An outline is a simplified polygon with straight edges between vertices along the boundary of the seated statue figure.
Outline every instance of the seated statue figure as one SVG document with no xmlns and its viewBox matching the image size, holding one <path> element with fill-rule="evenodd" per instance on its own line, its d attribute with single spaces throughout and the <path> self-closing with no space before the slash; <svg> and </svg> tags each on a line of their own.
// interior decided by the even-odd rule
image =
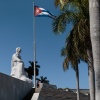
<svg viewBox="0 0 100 100">
<path fill-rule="evenodd" d="M 12 65 L 11 72 L 11 76 L 19 79 L 30 83 L 32 82 L 32 80 L 28 78 L 28 76 L 27 72 L 25 72 L 24 68 L 24 64 L 22 60 L 20 55 L 21 51 L 21 48 L 19 47 L 16 48 L 16 53 L 13 54 L 11 62 L 11 67 Z"/>
</svg>

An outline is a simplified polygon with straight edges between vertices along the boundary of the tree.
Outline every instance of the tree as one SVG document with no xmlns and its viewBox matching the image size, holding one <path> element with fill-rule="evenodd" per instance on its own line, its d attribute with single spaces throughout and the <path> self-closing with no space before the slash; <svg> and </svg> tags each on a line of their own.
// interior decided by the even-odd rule
<svg viewBox="0 0 100 100">
<path fill-rule="evenodd" d="M 25 70 L 28 74 L 28 77 L 31 79 L 33 79 L 32 75 L 33 77 L 34 75 L 34 62 L 33 61 L 29 61 L 29 62 L 31 66 L 30 65 L 27 69 L 26 67 Z M 40 65 L 37 65 L 37 60 L 36 63 L 36 70 L 35 68 L 36 72 L 36 76 L 40 75 L 39 74 L 39 71 Z"/>
<path fill-rule="evenodd" d="M 91 44 L 89 37 L 87 36 L 89 35 L 85 35 L 85 37 L 83 40 L 82 37 L 80 38 L 81 33 L 78 37 L 77 29 L 78 25 L 75 25 L 77 26 L 73 28 L 70 33 L 66 40 L 66 46 L 63 50 L 62 48 L 62 56 L 65 56 L 64 65 L 65 67 L 68 66 L 68 62 L 69 62 L 71 61 L 67 60 L 70 55 L 70 59 L 72 59 L 72 57 L 71 57 L 74 53 L 74 55 L 76 54 L 77 56 L 73 59 L 76 59 L 76 57 L 83 61 L 86 61 L 84 62 L 88 63 L 89 80 L 90 92 L 90 96 L 91 100 L 94 100 L 95 98 L 95 85 L 94 81 L 95 83 L 94 78 L 95 80 L 94 75 L 94 70 L 92 56 L 91 49 L 92 51 L 91 47 L 90 43 Z M 72 55 L 68 53 L 72 52 L 73 51 Z M 84 26 L 86 24 L 85 22 Z M 82 26 L 84 25 L 82 24 L 81 24 Z M 82 41 L 84 40 L 85 42 Z M 82 28 L 81 30 L 83 30 Z M 82 36 L 84 36 L 83 34 Z"/>
<path fill-rule="evenodd" d="M 45 83 L 49 84 L 49 80 L 47 80 L 47 77 L 40 76 L 40 79 L 38 78 L 35 79 L 42 82 L 40 83 Z"/>
<path fill-rule="evenodd" d="M 90 32 L 92 47 L 93 59 L 94 63 L 95 77 L 96 91 L 96 100 L 99 100 L 100 98 L 100 1 L 98 0 L 89 0 L 89 7 L 90 21 Z"/>
<path fill-rule="evenodd" d="M 67 47 L 62 49 L 62 54 L 63 56 L 67 55 L 67 58 L 66 56 L 63 64 L 63 67 L 64 71 L 69 68 L 69 67 L 70 62 L 72 67 L 75 71 L 76 75 L 76 79 L 77 91 L 77 100 L 80 100 L 79 91 L 79 74 L 78 63 L 80 63 L 80 61 L 77 56 L 74 49 L 73 48 L 73 43 L 68 41 L 68 43 Z"/>
<path fill-rule="evenodd" d="M 89 72 L 89 76 L 90 90 L 90 96 L 91 100 L 94 100 L 95 98 L 95 92 L 94 75 L 94 70 L 93 66 L 92 53 L 91 53 L 92 51 L 90 39 L 89 24 L 89 15 L 88 2 L 89 1 L 85 0 L 81 2 L 80 0 L 70 0 L 65 3 L 68 5 L 64 6 L 63 7 L 63 13 L 59 16 L 58 17 L 53 24 L 53 28 L 54 32 L 58 34 L 58 33 L 63 32 L 64 32 L 67 24 L 71 22 L 72 24 L 73 22 L 73 27 L 75 27 L 71 30 L 70 34 L 72 34 L 69 36 L 73 38 L 69 41 L 71 42 L 74 41 L 73 46 L 74 44 L 73 48 L 77 54 L 76 54 L 79 60 L 79 57 L 82 61 L 83 60 L 88 63 Z M 64 62 L 67 61 L 68 53 L 66 53 L 66 57 L 64 61 Z M 69 47 L 67 46 L 66 46 L 65 50 Z M 68 45 L 67 42 L 66 45 Z M 70 7 L 71 9 L 68 8 Z M 70 44 L 69 46 L 71 46 Z M 72 35 L 74 36 L 71 36 Z"/>
</svg>

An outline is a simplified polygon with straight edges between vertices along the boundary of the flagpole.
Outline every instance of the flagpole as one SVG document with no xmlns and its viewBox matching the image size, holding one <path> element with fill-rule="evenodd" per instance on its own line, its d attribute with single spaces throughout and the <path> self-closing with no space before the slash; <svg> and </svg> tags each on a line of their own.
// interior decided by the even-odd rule
<svg viewBox="0 0 100 100">
<path fill-rule="evenodd" d="M 33 13 L 33 35 L 34 37 L 33 36 L 34 40 L 34 44 L 33 42 L 34 48 L 34 88 L 36 88 L 36 70 L 35 72 L 36 66 L 36 36 L 35 23 L 35 18 Z M 34 13 L 34 1 L 33 3 L 33 11 Z"/>
</svg>

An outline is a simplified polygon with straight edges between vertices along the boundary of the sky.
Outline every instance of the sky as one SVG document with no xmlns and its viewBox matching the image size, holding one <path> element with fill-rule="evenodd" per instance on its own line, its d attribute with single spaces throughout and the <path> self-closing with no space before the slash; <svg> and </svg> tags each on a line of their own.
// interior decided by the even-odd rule
<svg viewBox="0 0 100 100">
<path fill-rule="evenodd" d="M 21 47 L 22 50 L 21 55 L 23 61 L 26 67 L 30 66 L 29 61 L 34 61 L 34 44 L 33 46 L 34 38 L 33 17 L 33 2 L 34 2 L 36 6 L 42 7 L 49 11 L 56 16 L 58 16 L 60 14 L 60 10 L 54 6 L 54 0 L 0 0 L 0 72 L 5 74 L 10 75 L 11 69 L 11 60 L 12 56 L 15 52 L 16 47 Z M 53 21 L 54 20 L 48 17 L 35 17 L 35 22 L 36 40 L 36 60 L 38 61 L 38 65 L 40 65 L 39 74 L 40 75 L 36 77 L 39 78 L 40 78 L 40 76 L 48 77 L 46 78 L 50 81 L 49 83 L 57 86 L 57 88 L 68 88 L 75 89 L 76 87 L 76 79 L 75 72 L 71 67 L 66 71 L 64 73 L 62 64 L 63 66 L 64 57 L 61 56 L 61 50 L 65 45 L 65 40 L 71 28 L 71 25 L 68 25 L 65 32 L 59 35 L 55 35 L 55 32 L 54 34 L 52 25 Z M 87 89 L 89 88 L 88 77 L 88 67 L 86 63 L 82 62 L 79 64 L 80 82 L 80 88 L 83 89 Z"/>
</svg>

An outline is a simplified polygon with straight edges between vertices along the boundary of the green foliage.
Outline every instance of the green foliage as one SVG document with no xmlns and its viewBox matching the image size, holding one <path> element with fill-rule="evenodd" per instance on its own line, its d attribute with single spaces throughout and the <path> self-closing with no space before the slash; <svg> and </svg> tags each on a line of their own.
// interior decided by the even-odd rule
<svg viewBox="0 0 100 100">
<path fill-rule="evenodd" d="M 28 73 L 28 77 L 31 79 L 33 79 L 34 73 L 34 62 L 33 61 L 29 61 L 30 65 L 28 68 L 24 68 L 27 73 Z M 37 65 L 37 60 L 36 62 L 36 70 L 35 68 L 36 76 L 40 75 L 39 74 L 39 71 L 40 65 Z"/>
<path fill-rule="evenodd" d="M 49 84 L 49 80 L 47 80 L 47 77 L 40 76 L 40 79 L 38 78 L 35 79 L 41 82 L 41 83 L 45 83 Z"/>
<path fill-rule="evenodd" d="M 65 57 L 63 64 L 63 69 L 65 70 L 69 68 L 69 64 L 71 64 L 72 68 L 75 70 L 78 65 L 79 62 L 80 64 L 80 60 L 82 60 L 86 62 L 87 62 L 87 49 L 91 51 L 92 50 L 91 45 L 90 37 L 89 24 L 89 7 L 88 0 L 65 0 L 66 2 L 64 4 L 62 10 L 61 8 L 61 13 L 53 23 L 53 30 L 55 33 L 56 34 L 62 33 L 64 32 L 66 28 L 69 23 L 73 24 L 73 27 L 70 32 L 66 39 L 66 43 L 65 47 L 61 50 L 61 55 Z M 54 0 L 58 3 L 57 4 L 56 6 L 61 5 L 61 3 L 56 1 L 60 1 L 58 0 Z"/>
</svg>

